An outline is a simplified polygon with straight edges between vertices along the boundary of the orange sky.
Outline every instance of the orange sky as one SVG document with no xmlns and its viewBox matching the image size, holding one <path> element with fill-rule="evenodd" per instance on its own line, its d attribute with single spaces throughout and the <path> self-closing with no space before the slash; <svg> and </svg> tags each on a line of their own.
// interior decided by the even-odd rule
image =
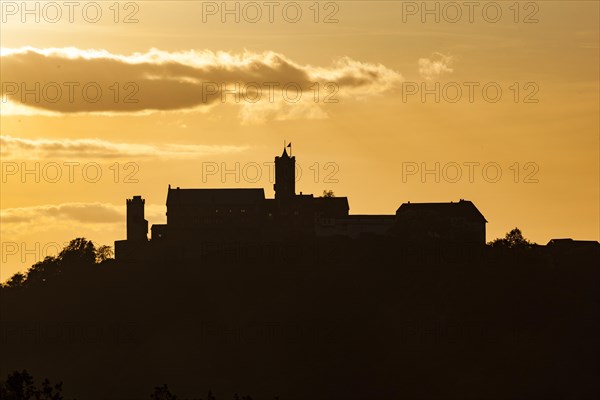
<svg viewBox="0 0 600 400">
<path fill-rule="evenodd" d="M 145 196 L 149 223 L 163 223 L 167 184 L 184 187 L 264 187 L 272 197 L 271 163 L 285 140 L 290 141 L 302 171 L 297 184 L 298 191 L 319 194 L 326 189 L 349 197 L 351 213 L 393 213 L 402 202 L 472 200 L 488 220 L 487 239 L 492 240 L 518 225 L 529 239 L 542 244 L 555 237 L 599 240 L 599 5 L 594 1 L 502 2 L 480 2 L 471 10 L 462 2 L 439 2 L 439 23 L 416 2 L 385 1 L 299 2 L 277 2 L 270 14 L 263 2 L 228 2 L 229 15 L 219 2 L 181 1 L 119 2 L 118 13 L 113 1 L 83 2 L 70 11 L 62 2 L 28 2 L 29 15 L 18 2 L 2 1 L 1 47 L 2 99 L 2 188 L 1 192 L 2 282 L 78 235 L 104 245 L 125 237 L 125 197 Z M 434 172 L 422 175 L 423 168 Z"/>
</svg>

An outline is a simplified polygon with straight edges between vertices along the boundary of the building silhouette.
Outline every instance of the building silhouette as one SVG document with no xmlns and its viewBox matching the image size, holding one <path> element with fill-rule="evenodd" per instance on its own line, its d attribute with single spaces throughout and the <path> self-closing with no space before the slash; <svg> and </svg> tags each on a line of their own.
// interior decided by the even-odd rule
<svg viewBox="0 0 600 400">
<path fill-rule="evenodd" d="M 210 189 L 193 189 L 173 188 L 169 185 L 166 204 L 167 224 L 152 224 L 150 240 L 148 237 L 148 223 L 144 215 L 145 200 L 139 195 L 127 200 L 127 240 L 115 241 L 115 255 L 117 259 L 133 261 L 150 256 L 154 257 L 166 254 L 194 258 L 199 246 L 208 243 L 245 243 L 249 245 L 340 236 L 358 239 L 367 235 L 383 235 L 409 242 L 438 240 L 450 243 L 485 245 L 485 230 L 487 221 L 472 202 L 462 199 L 458 202 L 442 203 L 404 203 L 397 209 L 396 214 L 384 215 L 350 215 L 348 197 L 323 196 L 318 198 L 310 194 L 296 193 L 296 159 L 284 148 L 282 155 L 275 157 L 275 169 L 274 198 L 266 198 L 263 189 L 253 188 Z"/>
<path fill-rule="evenodd" d="M 401 205 L 396 212 L 397 222 L 396 227 L 396 234 L 405 239 L 420 240 L 436 239 L 472 243 L 485 243 L 486 235 L 485 229 L 487 221 L 471 201 L 460 199 L 460 202 L 440 203 L 406 203 Z"/>
</svg>

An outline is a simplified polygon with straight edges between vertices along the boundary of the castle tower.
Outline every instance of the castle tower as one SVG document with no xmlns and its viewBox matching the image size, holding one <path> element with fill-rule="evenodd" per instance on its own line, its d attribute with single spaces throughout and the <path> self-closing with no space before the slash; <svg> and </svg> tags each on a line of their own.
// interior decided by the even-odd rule
<svg viewBox="0 0 600 400">
<path fill-rule="evenodd" d="M 148 221 L 144 217 L 145 200 L 140 197 L 142 196 L 135 196 L 131 199 L 126 199 L 127 211 L 127 241 L 147 241 L 148 225 Z"/>
<path fill-rule="evenodd" d="M 275 199 L 280 200 L 285 200 L 292 199 L 295 195 L 295 157 L 290 157 L 284 147 L 283 153 L 281 157 L 275 157 L 275 181 L 274 185 L 275 195 Z"/>
</svg>

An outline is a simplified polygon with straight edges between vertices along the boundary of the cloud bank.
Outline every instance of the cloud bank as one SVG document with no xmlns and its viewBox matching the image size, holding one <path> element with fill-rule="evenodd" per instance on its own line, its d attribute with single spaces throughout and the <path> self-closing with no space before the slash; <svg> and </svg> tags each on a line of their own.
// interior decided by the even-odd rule
<svg viewBox="0 0 600 400">
<path fill-rule="evenodd" d="M 50 159 L 54 158 L 69 159 L 106 159 L 129 158 L 194 158 L 211 155 L 239 153 L 247 150 L 250 146 L 214 145 L 193 145 L 171 144 L 151 145 L 113 142 L 100 139 L 28 139 L 15 137 L 3 134 L 0 138 L 0 155 L 4 160 L 19 159 Z"/>
<path fill-rule="evenodd" d="M 2 235 L 18 237 L 30 232 L 51 230 L 55 227 L 72 227 L 76 228 L 93 227 L 97 230 L 104 230 L 125 226 L 126 212 L 125 204 L 119 205 L 96 202 L 92 203 L 76 202 L 40 205 L 25 207 L 6 208 L 0 210 L 0 220 L 2 224 Z M 165 206 L 147 204 L 145 208 L 146 219 L 152 224 L 165 222 Z"/>
<path fill-rule="evenodd" d="M 123 213 L 118 210 L 115 206 L 103 203 L 65 203 L 57 205 L 45 205 L 17 208 L 0 209 L 0 218 L 3 224 L 19 224 L 38 223 L 43 220 L 44 222 L 70 220 L 82 223 L 114 223 L 123 220 Z"/>
<path fill-rule="evenodd" d="M 2 102 L 14 105 L 5 109 L 18 114 L 21 106 L 43 113 L 138 113 L 152 111 L 206 110 L 219 104 L 234 104 L 241 107 L 240 118 L 246 122 L 260 122 L 267 118 L 281 119 L 300 118 L 324 118 L 328 116 L 323 109 L 327 101 L 335 100 L 339 101 L 381 94 L 395 87 L 403 79 L 400 74 L 380 64 L 370 64 L 343 57 L 324 67 L 300 64 L 279 53 L 271 52 L 234 54 L 227 52 L 197 51 L 169 52 L 153 49 L 148 52 L 128 55 L 116 55 L 104 50 L 85 50 L 74 48 L 60 48 L 40 49 L 27 47 L 18 49 L 1 49 Z"/>
</svg>

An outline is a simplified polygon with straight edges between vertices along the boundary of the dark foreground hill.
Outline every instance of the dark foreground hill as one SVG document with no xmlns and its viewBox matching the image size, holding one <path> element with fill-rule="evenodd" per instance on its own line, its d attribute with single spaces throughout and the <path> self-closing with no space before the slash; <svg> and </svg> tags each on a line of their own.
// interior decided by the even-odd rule
<svg viewBox="0 0 600 400">
<path fill-rule="evenodd" d="M 390 241 L 374 239 L 359 242 L 350 240 L 272 247 L 254 252 L 220 249 L 194 262 L 174 260 L 140 264 L 120 264 L 110 259 L 99 264 L 84 258 L 74 258 L 47 268 L 28 284 L 2 289 L 1 317 L 2 321 L 1 364 L 3 379 L 13 370 L 28 369 L 33 375 L 64 383 L 64 395 L 82 400 L 148 399 L 154 387 L 166 383 L 179 398 L 204 398 L 209 389 L 220 399 L 232 399 L 234 393 L 251 394 L 254 399 L 403 399 L 591 399 L 599 396 L 599 270 L 597 257 L 590 254 L 556 258 L 535 250 L 503 250 L 402 246 Z"/>
</svg>

